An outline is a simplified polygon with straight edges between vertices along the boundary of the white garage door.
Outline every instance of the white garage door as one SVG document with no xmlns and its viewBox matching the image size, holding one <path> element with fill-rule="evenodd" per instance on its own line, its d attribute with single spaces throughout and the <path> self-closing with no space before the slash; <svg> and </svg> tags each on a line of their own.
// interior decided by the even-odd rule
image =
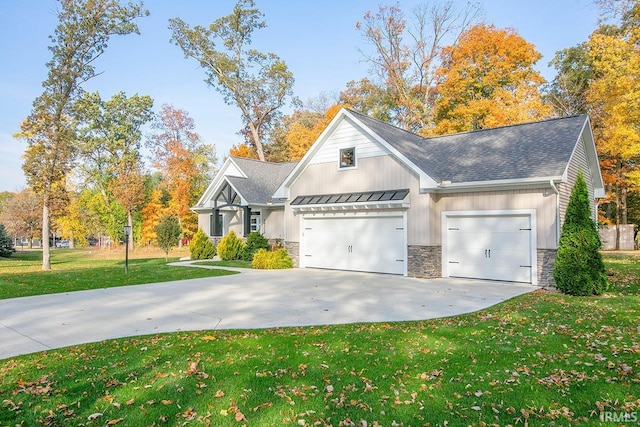
<svg viewBox="0 0 640 427">
<path fill-rule="evenodd" d="M 308 267 L 399 274 L 405 274 L 406 233 L 403 216 L 355 217 L 318 216 L 302 218 L 301 261 L 303 267 Z"/>
<path fill-rule="evenodd" d="M 446 243 L 446 264 L 448 276 L 532 283 L 532 224 L 530 215 L 503 215 L 461 216 L 447 216 L 445 223 Z"/>
</svg>

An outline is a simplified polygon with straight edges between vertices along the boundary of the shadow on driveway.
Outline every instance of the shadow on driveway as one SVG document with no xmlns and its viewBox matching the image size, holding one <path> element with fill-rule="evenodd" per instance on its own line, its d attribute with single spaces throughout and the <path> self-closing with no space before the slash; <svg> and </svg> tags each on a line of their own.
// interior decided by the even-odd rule
<svg viewBox="0 0 640 427">
<path fill-rule="evenodd" d="M 241 274 L 179 281 L 0 300 L 0 359 L 60 347 L 129 336 L 190 330 L 229 329 L 243 329 L 369 322 L 385 322 L 432 319 L 476 311 L 539 288 L 531 285 L 464 279 L 419 279 L 391 275 L 311 269 L 259 270 L 224 268 L 241 271 Z"/>
</svg>

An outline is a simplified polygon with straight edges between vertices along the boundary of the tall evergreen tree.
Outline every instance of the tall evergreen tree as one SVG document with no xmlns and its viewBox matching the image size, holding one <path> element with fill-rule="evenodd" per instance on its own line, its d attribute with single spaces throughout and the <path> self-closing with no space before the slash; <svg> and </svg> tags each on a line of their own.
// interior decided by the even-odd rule
<svg viewBox="0 0 640 427">
<path fill-rule="evenodd" d="M 15 248 L 13 246 L 12 239 L 7 233 L 4 225 L 0 223 L 0 257 L 8 257 L 15 252 Z"/>
<path fill-rule="evenodd" d="M 566 212 L 558 247 L 554 271 L 554 277 L 558 289 L 567 294 L 584 296 L 593 295 L 599 295 L 606 291 L 608 287 L 603 260 L 599 251 L 601 247 L 601 241 L 594 221 L 591 216 L 588 191 L 582 172 L 580 172 L 575 182 Z"/>
</svg>

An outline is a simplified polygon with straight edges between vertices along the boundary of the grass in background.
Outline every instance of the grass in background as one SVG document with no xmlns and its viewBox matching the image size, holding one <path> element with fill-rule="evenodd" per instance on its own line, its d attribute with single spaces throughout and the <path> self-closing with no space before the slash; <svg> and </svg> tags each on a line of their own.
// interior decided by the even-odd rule
<svg viewBox="0 0 640 427">
<path fill-rule="evenodd" d="M 129 275 L 125 274 L 124 250 L 56 249 L 51 252 L 51 271 L 41 271 L 42 255 L 41 251 L 31 251 L 19 252 L 8 258 L 0 258 L 0 299 L 102 288 L 153 283 L 234 274 L 232 271 L 167 266 L 163 255 L 156 251 L 140 249 L 132 252 L 129 261 Z M 179 258 L 171 258 L 170 261 L 177 261 Z"/>
<path fill-rule="evenodd" d="M 636 256 L 606 255 L 607 268 L 613 273 L 611 290 L 604 297 L 573 297 L 539 290 L 476 313 L 426 321 L 238 331 L 203 331 L 128 338 L 66 348 L 0 361 L 0 425 L 179 425 L 232 426 L 243 425 L 386 425 L 599 425 L 601 413 L 640 412 L 640 332 L 640 264 Z"/>
<path fill-rule="evenodd" d="M 234 260 L 224 261 L 199 261 L 195 263 L 198 265 L 212 266 L 223 267 L 247 268 L 252 268 L 252 262 L 244 260 Z"/>
</svg>

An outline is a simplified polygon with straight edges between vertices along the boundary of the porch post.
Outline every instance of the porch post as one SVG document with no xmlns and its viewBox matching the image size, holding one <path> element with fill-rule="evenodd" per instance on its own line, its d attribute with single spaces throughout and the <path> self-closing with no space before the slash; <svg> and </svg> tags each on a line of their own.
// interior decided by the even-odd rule
<svg viewBox="0 0 640 427">
<path fill-rule="evenodd" d="M 243 207 L 244 225 L 244 237 L 248 236 L 249 233 L 250 235 L 251 229 L 251 210 L 248 205 Z"/>
<path fill-rule="evenodd" d="M 211 232 L 211 236 L 213 236 L 217 237 L 221 235 L 221 231 L 219 225 L 220 225 L 218 219 L 219 213 L 219 209 L 215 208 L 214 207 L 210 228 Z"/>
</svg>

